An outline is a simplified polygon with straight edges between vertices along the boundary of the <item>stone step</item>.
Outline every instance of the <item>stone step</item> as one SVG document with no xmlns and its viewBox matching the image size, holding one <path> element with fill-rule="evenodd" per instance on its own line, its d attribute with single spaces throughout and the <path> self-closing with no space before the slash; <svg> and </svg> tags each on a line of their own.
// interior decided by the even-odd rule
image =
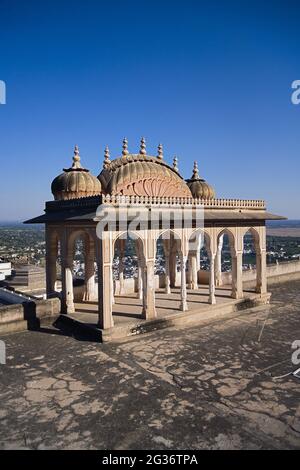
<svg viewBox="0 0 300 470">
<path fill-rule="evenodd" d="M 151 320 L 134 319 L 130 319 L 120 325 L 116 324 L 113 328 L 102 330 L 94 324 L 84 322 L 79 320 L 80 314 L 72 317 L 72 314 L 64 315 L 60 315 L 54 326 L 58 328 L 63 328 L 67 329 L 69 333 L 79 337 L 82 334 L 92 341 L 103 342 L 116 342 L 139 335 L 170 327 L 187 327 L 196 325 L 203 326 L 214 322 L 237 317 L 241 314 L 247 313 L 251 314 L 259 311 L 268 309 L 270 306 L 269 302 L 270 294 L 266 294 L 261 296 L 249 297 L 237 300 L 234 299 L 227 303 L 222 303 L 214 305 L 208 305 L 206 309 L 193 310 L 185 312 L 174 313 Z"/>
</svg>

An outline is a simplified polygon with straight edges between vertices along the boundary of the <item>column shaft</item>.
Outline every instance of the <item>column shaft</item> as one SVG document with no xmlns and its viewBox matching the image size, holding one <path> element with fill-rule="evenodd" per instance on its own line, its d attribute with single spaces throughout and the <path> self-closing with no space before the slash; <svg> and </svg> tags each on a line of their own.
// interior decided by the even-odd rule
<svg viewBox="0 0 300 470">
<path fill-rule="evenodd" d="M 66 267 L 65 265 L 66 293 L 66 313 L 73 313 L 75 310 L 74 304 L 73 283 L 73 256 L 69 255 L 67 258 Z"/>
<path fill-rule="evenodd" d="M 219 237 L 218 243 L 216 256 L 215 263 L 215 282 L 216 286 L 222 286 L 223 282 L 222 281 L 222 251 L 224 240 L 224 234 Z"/>
<path fill-rule="evenodd" d="M 267 292 L 266 268 L 266 251 L 264 250 L 258 250 L 257 248 L 256 255 L 256 271 L 257 275 L 256 284 L 256 292 L 262 294 Z"/>
<path fill-rule="evenodd" d="M 182 254 L 180 255 L 181 267 L 181 295 L 180 310 L 183 311 L 187 311 L 188 309 L 187 298 L 186 279 L 186 269 L 187 257 Z"/>
<path fill-rule="evenodd" d="M 57 273 L 56 272 L 57 250 L 57 239 L 52 236 L 50 228 L 46 226 L 46 287 L 47 297 L 50 298 L 55 294 L 56 280 Z"/>
<path fill-rule="evenodd" d="M 143 275 L 142 268 L 139 262 L 138 269 L 137 287 L 137 295 L 138 299 L 142 300 L 143 298 Z"/>
<path fill-rule="evenodd" d="M 112 313 L 112 248 L 109 232 L 107 238 L 97 240 L 97 251 L 96 255 L 97 259 L 98 277 L 98 324 L 101 329 L 105 329 L 112 328 L 114 325 Z"/>
<path fill-rule="evenodd" d="M 169 259 L 169 269 L 170 283 L 170 287 L 175 287 L 176 283 L 177 266 L 176 253 L 176 252 L 171 251 Z"/>
<path fill-rule="evenodd" d="M 162 244 L 163 242 L 163 247 L 165 258 L 165 292 L 166 294 L 170 294 L 171 293 L 170 284 L 170 239 L 163 239 Z"/>
<path fill-rule="evenodd" d="M 215 291 L 215 256 L 216 255 L 212 254 L 210 256 L 210 267 L 209 286 L 209 303 L 212 304 L 216 304 Z"/>
<path fill-rule="evenodd" d="M 197 290 L 198 288 L 198 279 L 197 260 L 197 253 L 192 253 L 192 255 L 190 257 L 191 278 L 190 285 L 192 290 Z"/>
<path fill-rule="evenodd" d="M 120 238 L 119 241 L 119 279 L 120 291 L 120 295 L 125 295 L 124 275 L 124 264 L 125 246 L 126 240 Z"/>
<path fill-rule="evenodd" d="M 243 298 L 243 292 L 242 271 L 242 252 L 238 252 L 232 255 L 232 297 L 236 299 L 240 299 Z"/>
<path fill-rule="evenodd" d="M 156 318 L 157 315 L 155 305 L 155 297 L 154 264 L 154 259 L 144 261 L 143 271 L 144 275 L 143 280 L 143 306 L 142 317 L 146 319 L 151 319 Z"/>
<path fill-rule="evenodd" d="M 86 252 L 85 257 L 85 287 L 83 300 L 88 301 L 96 300 L 95 299 L 95 279 L 94 258 L 94 252 Z"/>
</svg>

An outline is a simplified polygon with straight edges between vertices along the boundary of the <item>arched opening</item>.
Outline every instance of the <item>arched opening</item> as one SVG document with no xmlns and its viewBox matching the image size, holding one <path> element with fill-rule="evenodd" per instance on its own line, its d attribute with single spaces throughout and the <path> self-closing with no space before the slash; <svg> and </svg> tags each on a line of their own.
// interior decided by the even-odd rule
<svg viewBox="0 0 300 470">
<path fill-rule="evenodd" d="M 112 312 L 114 316 L 125 317 L 135 317 L 139 318 L 143 315 L 143 311 L 145 303 L 143 286 L 145 282 L 145 277 L 143 245 L 142 241 L 139 236 L 132 232 L 124 232 L 118 234 L 117 238 L 113 241 L 112 250 L 112 268 L 111 272 L 112 278 L 112 293 L 111 297 L 112 305 Z"/>
<path fill-rule="evenodd" d="M 125 296 L 137 292 L 137 279 L 139 274 L 137 248 L 137 240 L 128 235 L 128 233 L 122 233 L 115 241 L 113 247 L 113 263 L 112 267 L 113 285 L 114 296 Z"/>
<path fill-rule="evenodd" d="M 243 237 L 243 284 L 247 290 L 258 292 L 260 292 L 261 284 L 261 265 L 260 242 L 259 233 L 253 228 L 249 228 L 245 233 Z"/>
<path fill-rule="evenodd" d="M 206 285 L 209 284 L 211 262 L 210 239 L 209 235 L 203 230 L 198 230 L 191 235 L 189 242 L 188 267 L 187 272 L 187 280 L 188 288 L 192 290 L 197 290 L 200 284 Z"/>
<path fill-rule="evenodd" d="M 155 288 L 163 288 L 166 294 L 170 294 L 172 289 L 178 288 L 181 284 L 180 273 L 181 268 L 180 261 L 180 244 L 181 242 L 179 236 L 171 230 L 167 230 L 160 234 L 156 242 L 156 253 L 154 275 L 155 273 Z"/>
<path fill-rule="evenodd" d="M 156 244 L 156 268 L 155 272 L 156 276 L 155 280 L 156 286 L 160 288 L 160 294 L 157 296 L 160 300 L 160 304 L 162 311 L 166 310 L 166 314 L 170 309 L 184 311 L 188 310 L 187 299 L 186 279 L 187 259 L 187 255 L 183 253 L 182 243 L 183 243 L 178 233 L 173 230 L 165 230 L 158 238 Z M 169 304 L 171 300 L 173 304 Z"/>
<path fill-rule="evenodd" d="M 215 278 L 216 286 L 219 287 L 225 285 L 230 285 L 232 281 L 232 253 L 234 241 L 232 235 L 230 236 L 227 231 L 222 231 L 219 235 L 217 239 L 217 248 L 215 268 Z"/>
<path fill-rule="evenodd" d="M 62 276 L 62 288 L 65 295 L 66 308 L 68 313 L 75 311 L 75 303 L 83 303 L 94 302 L 97 298 L 95 279 L 96 270 L 95 255 L 95 247 L 93 239 L 86 231 L 82 230 L 78 231 L 74 231 L 69 237 L 68 244 L 67 256 L 63 263 L 65 263 L 65 276 Z"/>
<path fill-rule="evenodd" d="M 211 305 L 216 303 L 215 293 L 214 270 L 214 257 L 211 251 L 211 242 L 209 234 L 203 230 L 198 230 L 192 234 L 189 240 L 188 268 L 187 277 L 188 287 L 192 290 L 198 290 L 201 284 L 206 287 L 202 291 L 202 295 L 208 295 L 208 301 Z M 207 284 L 209 287 L 207 290 Z"/>
<path fill-rule="evenodd" d="M 236 254 L 235 247 L 235 241 L 234 236 L 230 230 L 224 229 L 218 234 L 217 239 L 217 247 L 215 263 L 215 281 L 216 287 L 221 287 L 225 289 L 231 288 L 231 296 L 236 299 L 241 293 L 237 294 L 238 261 Z"/>
</svg>

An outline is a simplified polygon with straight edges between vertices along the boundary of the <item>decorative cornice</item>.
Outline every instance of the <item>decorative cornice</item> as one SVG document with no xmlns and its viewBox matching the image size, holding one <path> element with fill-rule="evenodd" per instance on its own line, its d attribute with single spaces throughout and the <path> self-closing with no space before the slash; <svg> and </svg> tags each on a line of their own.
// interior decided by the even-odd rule
<svg viewBox="0 0 300 470">
<path fill-rule="evenodd" d="M 190 206 L 202 205 L 206 208 L 213 209 L 245 209 L 266 210 L 265 200 L 252 200 L 230 199 L 201 199 L 185 197 L 165 197 L 143 196 L 121 196 L 103 195 L 102 197 L 103 203 L 115 205 L 134 205 L 138 204 L 143 205 L 161 205 L 172 206 L 176 205 L 185 206 L 185 205 Z"/>
</svg>

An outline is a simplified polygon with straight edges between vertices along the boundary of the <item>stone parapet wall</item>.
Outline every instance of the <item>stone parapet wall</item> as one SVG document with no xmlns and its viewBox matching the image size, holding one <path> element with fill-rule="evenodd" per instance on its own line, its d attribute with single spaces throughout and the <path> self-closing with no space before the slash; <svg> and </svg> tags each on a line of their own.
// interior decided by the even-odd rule
<svg viewBox="0 0 300 470">
<path fill-rule="evenodd" d="M 295 261 L 285 262 L 267 266 L 267 278 L 269 284 L 291 280 L 300 278 L 300 260 Z M 254 286 L 256 278 L 256 269 L 252 269 L 243 271 L 243 281 L 244 287 L 250 287 Z M 125 294 L 133 294 L 137 292 L 137 278 L 128 278 L 124 280 Z M 209 271 L 200 270 L 198 273 L 198 280 L 199 284 L 209 285 Z M 165 274 L 154 275 L 155 289 L 165 287 Z M 76 301 L 81 301 L 83 297 L 83 292 L 84 286 L 74 288 L 74 294 Z M 230 285 L 232 281 L 231 276 L 231 272 L 222 272 L 222 281 L 224 285 Z M 181 281 L 181 277 L 180 272 L 177 272 L 175 285 L 179 288 Z M 120 290 L 118 279 L 115 282 L 115 294 L 118 295 Z"/>
<path fill-rule="evenodd" d="M 52 319 L 56 318 L 60 312 L 60 301 L 57 297 L 52 299 L 42 300 L 31 300 L 23 301 L 23 303 L 17 303 L 9 305 L 0 306 L 0 334 L 10 333 L 18 331 L 25 331 L 23 330 L 38 328 L 43 320 Z"/>
<path fill-rule="evenodd" d="M 300 278 L 300 260 L 294 260 L 296 261 L 291 261 L 273 264 L 267 266 L 267 279 L 269 284 L 279 282 L 283 282 L 295 279 Z M 255 281 L 256 277 L 256 269 L 251 269 L 243 271 L 243 282 L 250 285 Z M 222 280 L 224 284 L 231 284 L 231 272 L 226 273 L 222 273 Z"/>
</svg>

